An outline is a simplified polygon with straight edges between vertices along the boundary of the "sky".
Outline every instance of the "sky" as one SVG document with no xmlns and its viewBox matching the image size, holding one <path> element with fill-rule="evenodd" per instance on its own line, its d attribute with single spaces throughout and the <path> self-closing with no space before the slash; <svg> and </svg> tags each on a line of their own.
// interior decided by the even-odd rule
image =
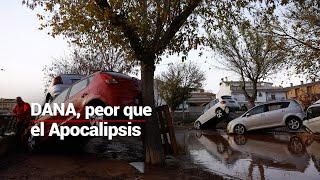
<svg viewBox="0 0 320 180">
<path fill-rule="evenodd" d="M 48 35 L 46 31 L 38 30 L 39 22 L 35 12 L 22 5 L 20 0 L 2 2 L 0 6 L 0 68 L 5 70 L 0 72 L 0 98 L 14 98 L 19 95 L 28 102 L 41 102 L 44 97 L 44 79 L 42 70 L 45 65 L 49 64 L 53 59 L 67 55 L 70 51 L 67 41 L 61 37 L 54 38 Z M 206 78 L 204 85 L 204 89 L 213 93 L 217 93 L 219 89 L 219 85 L 221 78 L 228 77 L 229 80 L 238 80 L 237 76 L 230 72 L 215 67 L 218 65 L 215 54 L 212 50 L 207 50 L 203 52 L 204 56 L 198 57 L 200 50 L 194 50 L 189 53 L 188 60 L 195 63 L 205 72 Z M 156 66 L 156 75 L 160 74 L 168 68 L 169 64 L 174 63 L 181 63 L 181 58 L 176 55 L 168 57 L 164 56 L 160 64 Z M 285 86 L 292 82 L 296 84 L 300 82 L 298 79 L 288 79 L 280 75 L 271 81 L 278 85 L 285 79 Z"/>
</svg>

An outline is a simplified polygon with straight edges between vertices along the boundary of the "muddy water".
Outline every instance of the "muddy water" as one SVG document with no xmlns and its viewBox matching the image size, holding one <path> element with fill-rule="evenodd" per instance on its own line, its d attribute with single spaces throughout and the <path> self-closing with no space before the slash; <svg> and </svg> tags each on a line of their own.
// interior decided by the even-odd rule
<svg viewBox="0 0 320 180">
<path fill-rule="evenodd" d="M 192 131 L 184 134 L 184 147 L 193 162 L 209 171 L 228 177 L 233 177 L 241 179 L 300 179 L 320 179 L 320 142 L 310 135 L 301 133 L 293 135 L 285 134 L 271 134 L 257 135 L 231 136 L 224 133 L 199 131 Z"/>
</svg>

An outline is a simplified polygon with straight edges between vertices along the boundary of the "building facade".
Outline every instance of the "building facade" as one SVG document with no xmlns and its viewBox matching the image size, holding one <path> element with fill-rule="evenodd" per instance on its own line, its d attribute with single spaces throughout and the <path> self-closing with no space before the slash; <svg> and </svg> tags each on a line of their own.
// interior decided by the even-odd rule
<svg viewBox="0 0 320 180">
<path fill-rule="evenodd" d="M 256 104 L 258 104 L 270 101 L 278 100 L 282 100 L 286 99 L 286 89 L 281 87 L 277 87 L 273 86 L 273 83 L 265 82 L 259 82 L 257 85 L 257 97 L 255 101 Z M 220 88 L 218 93 L 217 94 L 217 98 L 218 98 L 224 95 L 229 95 L 236 99 L 241 106 L 245 104 L 248 108 L 248 99 L 246 98 L 242 88 L 242 82 L 240 81 L 222 81 L 220 84 Z M 248 94 L 252 94 L 253 90 L 253 86 L 251 82 L 246 82 L 246 90 L 250 93 Z"/>
<path fill-rule="evenodd" d="M 203 107 L 208 103 L 216 98 L 216 96 L 215 94 L 210 92 L 206 92 L 202 89 L 200 89 L 196 91 L 190 93 L 190 98 L 189 98 L 175 110 L 174 115 L 175 119 L 194 119 L 199 117 L 203 112 Z"/>
<path fill-rule="evenodd" d="M 304 84 L 302 81 L 301 84 L 296 86 L 293 86 L 291 83 L 291 87 L 286 88 L 287 90 L 287 98 L 289 99 L 293 99 L 297 100 L 306 108 L 309 106 L 313 103 L 320 99 L 320 81 L 316 81 L 318 82 L 313 82 Z"/>
</svg>

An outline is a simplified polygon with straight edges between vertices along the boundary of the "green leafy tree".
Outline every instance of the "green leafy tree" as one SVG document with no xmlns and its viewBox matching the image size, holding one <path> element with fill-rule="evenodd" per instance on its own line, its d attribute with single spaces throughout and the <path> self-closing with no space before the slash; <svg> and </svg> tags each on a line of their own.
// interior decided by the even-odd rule
<svg viewBox="0 0 320 180">
<path fill-rule="evenodd" d="M 240 13 L 242 9 L 249 5 L 251 0 L 246 1 L 242 0 L 233 1 L 227 0 L 216 1 L 206 0 L 141 0 L 137 1 L 125 0 L 94 0 L 86 1 L 64 0 L 24 0 L 25 4 L 32 9 L 39 7 L 44 11 L 39 11 L 38 17 L 42 21 L 41 28 L 50 28 L 52 36 L 61 35 L 67 37 L 71 42 L 80 46 L 85 45 L 89 45 L 93 47 L 100 45 L 107 41 L 116 46 L 118 46 L 130 53 L 135 60 L 139 62 L 141 69 L 142 89 L 143 103 L 154 108 L 154 79 L 155 63 L 159 62 L 161 55 L 178 53 L 186 56 L 189 51 L 203 44 L 206 39 L 201 27 L 208 26 L 218 28 L 224 25 L 216 22 L 217 18 L 227 23 L 230 17 Z M 147 118 L 145 129 L 146 134 L 145 139 L 145 160 L 147 163 L 158 164 L 164 162 L 164 155 L 161 143 L 160 134 L 157 117 L 154 112 L 153 115 Z M 273 1 L 267 1 L 267 4 L 274 5 Z"/>
<path fill-rule="evenodd" d="M 159 89 L 159 93 L 161 98 L 165 101 L 172 111 L 173 111 L 182 103 L 189 98 L 191 92 L 201 87 L 203 82 L 204 82 L 205 78 L 204 72 L 201 71 L 199 67 L 194 64 L 190 63 L 186 64 L 178 64 L 170 66 L 168 70 L 164 72 L 158 77 Z"/>
</svg>

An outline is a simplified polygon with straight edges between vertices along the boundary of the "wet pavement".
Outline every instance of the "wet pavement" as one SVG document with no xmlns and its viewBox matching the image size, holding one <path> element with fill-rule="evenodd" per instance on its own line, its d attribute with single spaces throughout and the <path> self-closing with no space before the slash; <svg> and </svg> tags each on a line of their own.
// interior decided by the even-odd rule
<svg viewBox="0 0 320 180">
<path fill-rule="evenodd" d="M 0 137 L 0 179 L 82 179 L 132 179 L 140 176 L 139 171 L 129 164 L 130 161 L 143 161 L 144 157 L 142 143 L 140 139 L 134 138 L 117 139 L 116 137 L 113 141 L 108 141 L 107 138 L 91 138 L 86 145 L 80 149 L 76 146 L 72 147 L 68 145 L 58 144 L 54 146 L 47 147 L 36 153 L 27 153 L 17 148 L 14 142 L 14 137 Z"/>
<path fill-rule="evenodd" d="M 180 145 L 189 156 L 193 163 L 200 166 L 207 171 L 221 175 L 226 178 L 253 179 L 298 179 L 320 179 L 320 141 L 316 138 L 306 133 L 296 133 L 292 134 L 286 133 L 268 133 L 260 134 L 238 135 L 228 135 L 223 131 L 198 131 L 192 130 L 184 133 L 180 132 Z"/>
<path fill-rule="evenodd" d="M 228 135 L 222 130 L 208 130 L 198 131 L 183 127 L 176 127 L 176 136 L 180 154 L 177 156 L 168 156 L 166 160 L 166 166 L 157 168 L 151 167 L 145 167 L 143 146 L 140 138 L 115 138 L 112 142 L 102 137 L 91 139 L 82 150 L 71 147 L 56 146 L 54 150 L 35 153 L 26 153 L 18 151 L 11 143 L 13 139 L 7 138 L 0 138 L 0 179 L 30 179 L 45 178 L 72 179 L 76 178 L 87 179 L 195 179 L 305 179 L 320 179 L 320 139 L 309 134 L 305 133 L 288 133 L 280 132 L 268 133 L 268 132 L 234 136 Z"/>
</svg>

